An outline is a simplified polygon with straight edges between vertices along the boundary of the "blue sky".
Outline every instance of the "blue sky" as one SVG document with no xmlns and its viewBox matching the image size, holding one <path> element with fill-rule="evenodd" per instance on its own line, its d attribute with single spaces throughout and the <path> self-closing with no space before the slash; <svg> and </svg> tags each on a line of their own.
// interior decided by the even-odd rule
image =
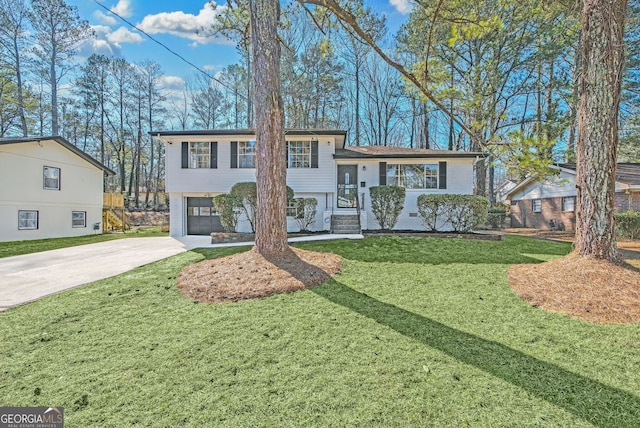
<svg viewBox="0 0 640 428">
<path fill-rule="evenodd" d="M 77 7 L 80 17 L 89 21 L 97 36 L 95 40 L 85 42 L 80 49 L 81 57 L 87 57 L 93 53 L 126 58 L 127 61 L 134 63 L 149 59 L 157 61 L 166 75 L 164 86 L 173 89 L 180 89 L 186 80 L 195 74 L 195 70 L 149 38 L 131 27 L 109 11 L 115 12 L 194 64 L 212 74 L 219 72 L 224 66 L 237 62 L 236 46 L 227 40 L 201 37 L 195 33 L 197 29 L 208 26 L 215 19 L 216 14 L 206 0 L 99 0 L 102 7 L 93 0 L 67 0 L 68 4 Z M 366 3 L 380 13 L 386 14 L 391 28 L 396 28 L 405 18 L 410 9 L 410 0 L 370 0 Z"/>
</svg>

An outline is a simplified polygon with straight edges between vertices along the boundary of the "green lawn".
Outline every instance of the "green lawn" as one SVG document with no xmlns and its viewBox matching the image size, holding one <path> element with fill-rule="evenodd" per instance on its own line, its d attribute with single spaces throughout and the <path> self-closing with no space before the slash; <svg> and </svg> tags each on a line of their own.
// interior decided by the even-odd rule
<svg viewBox="0 0 640 428">
<path fill-rule="evenodd" d="M 511 291 L 505 278 L 510 263 L 536 263 L 568 253 L 570 245 L 518 237 L 506 237 L 504 241 L 478 241 L 458 239 L 373 237 L 358 241 L 338 241 L 303 244 L 302 248 L 336 252 L 344 258 L 343 271 L 330 281 L 311 290 L 259 300 L 217 306 L 193 303 L 176 290 L 176 278 L 181 268 L 204 258 L 226 255 L 243 249 L 195 250 L 0 314 L 0 406 L 64 406 L 67 427 L 261 427 L 427 427 L 509 427 L 640 426 L 640 325 L 614 326 L 594 325 L 532 308 Z"/>
<path fill-rule="evenodd" d="M 162 232 L 160 226 L 156 227 L 148 227 L 131 230 L 124 233 L 110 233 L 80 236 L 76 237 L 30 240 L 20 241 L 0 242 L 0 258 L 26 254 L 75 246 L 107 241 L 117 239 L 137 237 L 168 236 L 168 232 Z"/>
</svg>

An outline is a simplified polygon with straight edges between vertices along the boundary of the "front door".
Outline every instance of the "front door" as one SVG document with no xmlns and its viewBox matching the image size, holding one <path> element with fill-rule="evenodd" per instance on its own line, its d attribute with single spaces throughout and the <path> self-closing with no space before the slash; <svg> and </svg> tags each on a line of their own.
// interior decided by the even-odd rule
<svg viewBox="0 0 640 428">
<path fill-rule="evenodd" d="M 337 206 L 339 208 L 357 208 L 357 203 L 358 192 L 357 183 L 357 165 L 338 165 Z"/>
</svg>

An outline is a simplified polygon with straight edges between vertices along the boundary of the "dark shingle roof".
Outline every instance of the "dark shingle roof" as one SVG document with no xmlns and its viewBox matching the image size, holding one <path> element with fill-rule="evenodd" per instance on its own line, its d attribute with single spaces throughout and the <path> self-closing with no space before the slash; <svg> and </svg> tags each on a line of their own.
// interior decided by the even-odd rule
<svg viewBox="0 0 640 428">
<path fill-rule="evenodd" d="M 337 149 L 334 158 L 339 159 L 388 158 L 441 158 L 445 157 L 474 158 L 483 155 L 479 152 L 463 152 L 444 150 L 418 149 L 402 147 L 376 146 L 350 146 L 343 149 Z"/>
<path fill-rule="evenodd" d="M 7 144 L 15 144 L 46 141 L 54 141 L 93 165 L 111 175 L 115 175 L 114 171 L 107 167 L 97 160 L 78 148 L 62 137 L 58 136 L 35 136 L 33 137 L 1 138 L 0 139 L 0 145 Z"/>
<path fill-rule="evenodd" d="M 616 169 L 616 182 L 623 183 L 629 185 L 640 185 L 640 163 L 618 163 Z M 560 164 L 557 166 L 568 169 L 575 171 L 576 169 L 576 163 L 566 163 L 564 164 Z"/>
</svg>

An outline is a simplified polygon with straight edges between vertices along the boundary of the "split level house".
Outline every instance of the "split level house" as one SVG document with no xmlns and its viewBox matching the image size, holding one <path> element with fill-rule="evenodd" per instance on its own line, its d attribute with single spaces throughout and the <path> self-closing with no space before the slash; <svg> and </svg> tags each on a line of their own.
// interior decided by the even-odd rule
<svg viewBox="0 0 640 428">
<path fill-rule="evenodd" d="M 519 228 L 553 229 L 562 230 L 575 230 L 576 186 L 576 165 L 571 163 L 552 166 L 558 171 L 557 175 L 541 179 L 536 176 L 529 177 L 510 190 L 506 196 L 511 206 L 511 226 Z M 619 211 L 630 210 L 640 211 L 640 163 L 618 163 L 616 170 L 615 193 L 614 209 Z"/>
<path fill-rule="evenodd" d="M 104 179 L 105 173 L 113 176 L 114 172 L 61 137 L 44 137 L 0 138 L 0 182 L 4 183 L 0 191 L 0 241 L 9 241 L 76 236 L 101 233 Z"/>
<path fill-rule="evenodd" d="M 286 134 L 287 185 L 295 192 L 295 198 L 315 198 L 317 202 L 316 220 L 308 229 L 316 231 L 349 232 L 380 228 L 371 210 L 369 187 L 394 184 L 404 186 L 407 194 L 404 208 L 395 229 L 424 230 L 416 205 L 418 195 L 426 193 L 447 193 L 472 194 L 474 185 L 474 163 L 481 153 L 460 152 L 373 146 L 361 147 L 345 147 L 346 132 L 341 130 L 289 129 Z M 256 181 L 255 157 L 256 153 L 255 131 L 248 129 L 232 130 L 172 131 L 152 132 L 153 136 L 163 142 L 166 150 L 166 188 L 170 202 L 170 236 L 201 235 L 224 231 L 212 201 L 215 194 L 228 193 L 235 183 Z M 249 221 L 241 217 L 237 232 L 251 232 Z M 292 213 L 288 218 L 288 231 L 293 232 L 300 231 Z"/>
</svg>

